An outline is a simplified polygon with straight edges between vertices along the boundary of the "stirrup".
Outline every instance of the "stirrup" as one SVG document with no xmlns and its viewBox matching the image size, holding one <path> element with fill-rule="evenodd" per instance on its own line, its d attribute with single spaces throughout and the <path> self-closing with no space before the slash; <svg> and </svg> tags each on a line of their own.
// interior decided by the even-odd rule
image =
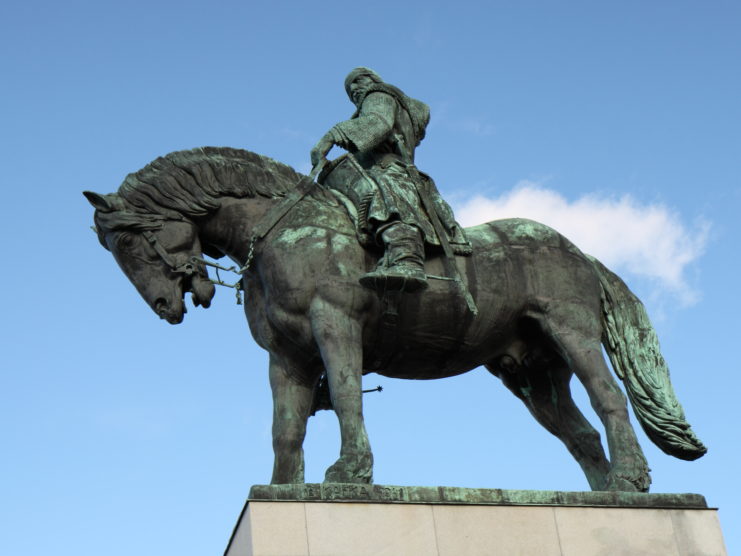
<svg viewBox="0 0 741 556">
<path fill-rule="evenodd" d="M 418 292 L 427 289 L 428 285 L 424 271 L 416 266 L 408 265 L 395 265 L 386 269 L 378 269 L 362 276 L 359 281 L 364 287 L 381 292 L 388 291 Z"/>
</svg>

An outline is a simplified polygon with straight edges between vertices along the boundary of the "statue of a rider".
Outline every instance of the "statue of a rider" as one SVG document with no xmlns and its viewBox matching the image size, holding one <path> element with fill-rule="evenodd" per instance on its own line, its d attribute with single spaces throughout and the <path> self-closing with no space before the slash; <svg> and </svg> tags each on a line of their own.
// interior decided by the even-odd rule
<svg viewBox="0 0 741 556">
<path fill-rule="evenodd" d="M 357 109 L 351 119 L 338 123 L 325 134 L 311 151 L 311 162 L 315 168 L 326 161 L 326 156 L 335 144 L 349 153 L 329 163 L 319 177 L 319 181 L 349 197 L 357 209 L 359 238 L 368 246 L 380 246 L 385 250 L 376 270 L 361 277 L 360 281 L 364 286 L 382 291 L 387 290 L 419 291 L 428 287 L 424 269 L 425 247 L 434 249 L 446 241 L 454 254 L 470 255 L 471 249 L 449 206 L 440 196 L 432 179 L 414 166 L 415 149 L 424 138 L 429 119 L 429 107 L 420 101 L 407 96 L 398 88 L 386 83 L 371 69 L 360 67 L 351 71 L 345 79 L 345 90 Z"/>
</svg>

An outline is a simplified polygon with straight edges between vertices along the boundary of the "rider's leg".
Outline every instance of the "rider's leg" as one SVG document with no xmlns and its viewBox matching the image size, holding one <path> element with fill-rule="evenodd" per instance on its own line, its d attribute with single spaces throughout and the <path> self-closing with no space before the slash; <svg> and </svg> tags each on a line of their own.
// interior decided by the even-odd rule
<svg viewBox="0 0 741 556">
<path fill-rule="evenodd" d="M 424 266 L 424 242 L 420 231 L 417 227 L 399 221 L 395 221 L 387 225 L 378 232 L 385 246 L 385 254 L 384 258 L 376 270 L 361 277 L 360 281 L 363 286 L 381 291 L 388 290 L 403 290 L 409 292 L 422 290 L 428 287 Z"/>
</svg>

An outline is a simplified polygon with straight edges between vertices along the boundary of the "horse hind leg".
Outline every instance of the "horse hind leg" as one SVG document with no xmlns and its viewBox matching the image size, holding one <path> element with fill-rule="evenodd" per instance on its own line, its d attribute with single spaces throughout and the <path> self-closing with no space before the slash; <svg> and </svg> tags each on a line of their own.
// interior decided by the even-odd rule
<svg viewBox="0 0 741 556">
<path fill-rule="evenodd" d="M 500 379 L 525 405 L 538 422 L 551 433 L 562 441 L 582 469 L 592 490 L 604 490 L 609 467 L 599 435 L 574 403 L 569 386 L 571 373 L 568 368 L 552 363 L 542 368 L 503 369 L 498 364 L 486 365 L 487 369 Z"/>
<path fill-rule="evenodd" d="M 626 398 L 606 363 L 602 353 L 600 337 L 601 330 L 597 315 L 586 314 L 584 305 L 576 308 L 565 305 L 559 315 L 554 311 L 538 320 L 543 331 L 553 343 L 557 351 L 584 386 L 590 399 L 591 404 L 605 428 L 610 461 L 610 466 L 604 488 L 608 490 L 647 492 L 651 481 L 647 462 L 629 420 Z"/>
</svg>

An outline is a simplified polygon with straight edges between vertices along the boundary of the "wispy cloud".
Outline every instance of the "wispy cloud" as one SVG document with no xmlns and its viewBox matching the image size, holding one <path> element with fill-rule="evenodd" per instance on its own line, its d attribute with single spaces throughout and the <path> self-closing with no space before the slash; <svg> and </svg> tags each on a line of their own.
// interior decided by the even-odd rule
<svg viewBox="0 0 741 556">
<path fill-rule="evenodd" d="M 693 304 L 698 298 L 698 293 L 687 283 L 686 274 L 689 268 L 704 252 L 710 227 L 708 222 L 699 221 L 690 226 L 684 223 L 677 212 L 661 203 L 642 204 L 627 194 L 619 198 L 607 198 L 589 194 L 571 202 L 558 193 L 534 182 L 523 181 L 512 190 L 496 198 L 477 196 L 457 204 L 456 214 L 462 225 L 469 226 L 500 218 L 519 217 L 532 219 L 551 226 L 567 237 L 585 252 L 597 257 L 606 265 L 617 271 L 624 271 L 653 280 L 662 288 L 668 290 L 684 304 Z"/>
</svg>

